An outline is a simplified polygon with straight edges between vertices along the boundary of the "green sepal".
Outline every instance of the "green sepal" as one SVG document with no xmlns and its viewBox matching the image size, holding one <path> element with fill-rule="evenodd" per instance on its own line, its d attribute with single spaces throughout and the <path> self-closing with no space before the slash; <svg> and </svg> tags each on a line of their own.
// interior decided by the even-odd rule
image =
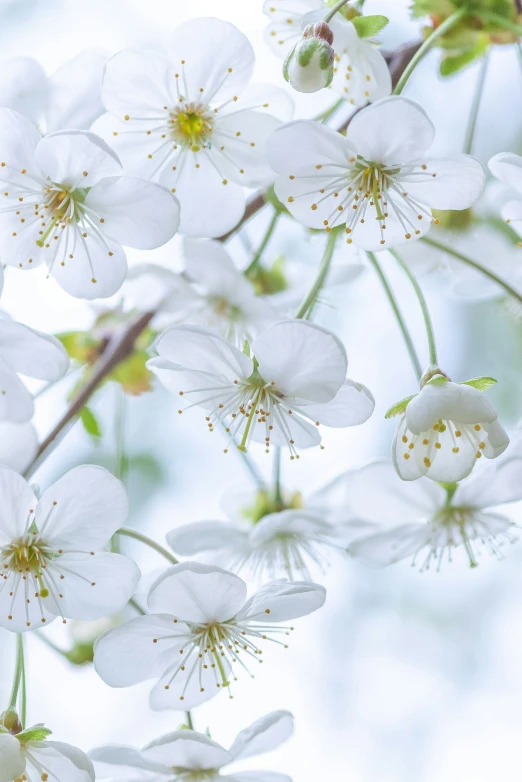
<svg viewBox="0 0 522 782">
<path fill-rule="evenodd" d="M 413 2 L 410 9 L 413 16 L 419 18 L 430 16 L 435 16 L 445 18 L 451 15 L 455 10 L 455 5 L 449 0 L 413 0 Z"/>
<path fill-rule="evenodd" d="M 485 391 L 498 382 L 497 380 L 491 377 L 478 377 L 470 380 L 461 382 L 460 384 L 468 385 L 477 389 L 480 391 Z"/>
<path fill-rule="evenodd" d="M 359 38 L 366 38 L 375 36 L 386 27 L 390 20 L 385 15 L 371 15 L 369 16 L 362 16 L 356 17 L 351 20 L 356 29 Z"/>
<path fill-rule="evenodd" d="M 39 723 L 17 734 L 16 737 L 21 743 L 26 743 L 32 741 L 44 741 L 48 736 L 52 734 L 52 731 L 44 726 L 43 723 Z"/>
<path fill-rule="evenodd" d="M 307 67 L 310 63 L 316 53 L 320 48 L 322 43 L 320 39 L 316 37 L 310 37 L 299 42 L 296 46 L 294 51 L 298 65 L 301 67 Z"/>
<path fill-rule="evenodd" d="M 447 55 L 442 58 L 439 69 L 441 76 L 446 77 L 451 75 L 461 70 L 479 58 L 485 55 L 489 47 L 489 40 L 485 37 L 481 36 L 477 43 L 471 48 L 467 49 L 456 55 Z"/>
<path fill-rule="evenodd" d="M 80 419 L 86 432 L 96 441 L 100 439 L 102 435 L 101 429 L 99 423 L 96 418 L 91 409 L 87 407 L 83 407 L 80 412 Z"/>
<path fill-rule="evenodd" d="M 418 394 L 414 394 L 401 400 L 395 404 L 387 411 L 385 415 L 385 419 L 388 419 L 404 413 L 408 405 Z"/>
</svg>

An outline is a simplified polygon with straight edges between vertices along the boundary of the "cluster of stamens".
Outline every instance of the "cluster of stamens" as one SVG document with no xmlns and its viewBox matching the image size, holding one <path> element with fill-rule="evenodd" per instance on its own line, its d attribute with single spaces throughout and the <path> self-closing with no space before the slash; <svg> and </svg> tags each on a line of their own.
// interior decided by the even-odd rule
<svg viewBox="0 0 522 782">
<path fill-rule="evenodd" d="M 461 451 L 459 443 L 462 437 L 475 448 L 475 459 L 482 458 L 482 453 L 487 446 L 482 434 L 482 428 L 480 424 L 471 425 L 462 425 L 449 421 L 438 420 L 432 427 L 432 431 L 422 433 L 418 435 L 413 434 L 409 437 L 404 433 L 400 439 L 405 447 L 403 458 L 407 460 L 416 455 L 415 448 L 423 448 L 425 454 L 422 458 L 425 467 L 430 469 L 433 458 L 433 450 L 438 451 L 443 449 L 443 443 L 439 436 L 447 433 L 446 438 L 453 454 L 457 454 Z"/>
</svg>

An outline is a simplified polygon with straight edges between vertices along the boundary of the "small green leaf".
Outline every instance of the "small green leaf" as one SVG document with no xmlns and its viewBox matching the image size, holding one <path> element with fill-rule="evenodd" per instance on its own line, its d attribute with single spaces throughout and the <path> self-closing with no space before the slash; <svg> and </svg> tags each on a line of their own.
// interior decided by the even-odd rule
<svg viewBox="0 0 522 782">
<path fill-rule="evenodd" d="M 386 412 L 385 417 L 387 419 L 394 417 L 403 413 L 406 409 L 410 401 L 415 398 L 418 394 L 414 394 L 410 396 L 403 399 L 395 404 Z"/>
<path fill-rule="evenodd" d="M 474 47 L 467 49 L 456 55 L 448 55 L 443 58 L 440 65 L 440 74 L 445 77 L 449 76 L 459 71 L 467 66 L 486 53 L 489 44 L 482 37 Z"/>
<path fill-rule="evenodd" d="M 17 734 L 16 737 L 20 742 L 25 744 L 30 741 L 44 741 L 48 736 L 52 734 L 52 731 L 48 729 L 42 724 L 37 724 Z"/>
<path fill-rule="evenodd" d="M 465 381 L 459 384 L 464 384 L 475 388 L 480 391 L 484 391 L 488 389 L 492 386 L 497 383 L 497 380 L 491 377 L 480 377 Z"/>
<path fill-rule="evenodd" d="M 102 434 L 99 424 L 91 409 L 87 407 L 83 407 L 80 413 L 80 418 L 84 427 L 85 431 L 95 440 L 101 438 Z"/>
<path fill-rule="evenodd" d="M 389 21 L 388 17 L 381 15 L 371 15 L 369 16 L 362 16 L 356 17 L 351 20 L 356 29 L 359 38 L 365 38 L 372 37 L 376 35 L 385 28 Z"/>
</svg>

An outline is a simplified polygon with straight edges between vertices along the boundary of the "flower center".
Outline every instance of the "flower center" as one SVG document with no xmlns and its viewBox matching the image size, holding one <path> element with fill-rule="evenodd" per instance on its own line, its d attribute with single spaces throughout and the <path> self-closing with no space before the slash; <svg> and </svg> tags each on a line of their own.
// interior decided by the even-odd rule
<svg viewBox="0 0 522 782">
<path fill-rule="evenodd" d="M 0 565 L 3 578 L 7 580 L 9 572 L 20 574 L 24 581 L 31 576 L 39 587 L 35 597 L 45 598 L 49 596 L 49 591 L 45 584 L 45 571 L 54 554 L 51 548 L 43 541 L 39 539 L 37 533 L 30 533 L 0 549 Z"/>
<path fill-rule="evenodd" d="M 256 525 L 263 518 L 268 515 L 286 510 L 296 510 L 304 508 L 304 505 L 301 492 L 295 492 L 289 495 L 288 498 L 276 499 L 272 494 L 265 490 L 261 490 L 257 492 L 253 505 L 241 509 L 241 515 Z"/>
<path fill-rule="evenodd" d="M 179 105 L 169 113 L 169 122 L 171 130 L 171 135 L 174 141 L 182 147 L 187 148 L 195 152 L 199 151 L 202 147 L 209 143 L 213 128 L 214 122 L 212 114 L 207 105 L 191 102 L 189 103 L 183 103 Z"/>
<path fill-rule="evenodd" d="M 480 459 L 486 446 L 486 436 L 480 424 L 460 424 L 452 421 L 439 419 L 429 431 L 420 433 L 419 435 L 413 434 L 409 438 L 405 432 L 400 439 L 404 445 L 403 458 L 408 461 L 411 457 L 419 457 L 418 453 L 421 448 L 421 457 L 425 467 L 430 468 L 435 455 L 444 448 L 449 448 L 454 456 L 460 453 L 462 441 L 465 445 L 471 445 L 475 451 L 475 458 Z"/>
<path fill-rule="evenodd" d="M 171 767 L 176 777 L 171 782 L 178 782 L 178 780 L 182 780 L 184 782 L 211 782 L 220 778 L 221 776 L 218 769 L 188 769 L 181 767 Z"/>
</svg>

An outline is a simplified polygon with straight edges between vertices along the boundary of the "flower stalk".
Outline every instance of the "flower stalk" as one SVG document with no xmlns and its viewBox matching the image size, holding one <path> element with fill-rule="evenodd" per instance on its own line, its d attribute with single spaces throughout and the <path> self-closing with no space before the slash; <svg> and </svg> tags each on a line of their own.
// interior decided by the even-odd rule
<svg viewBox="0 0 522 782">
<path fill-rule="evenodd" d="M 341 8 L 347 4 L 350 0 L 339 0 L 329 11 L 325 16 L 323 20 L 326 23 L 330 22 L 331 20 Z"/>
<path fill-rule="evenodd" d="M 279 218 L 282 213 L 278 210 L 274 210 L 274 212 L 261 242 L 251 261 L 244 271 L 245 276 L 248 278 L 251 273 L 256 269 L 271 238 L 276 227 Z"/>
<path fill-rule="evenodd" d="M 146 545 L 150 548 L 154 550 L 162 556 L 172 565 L 178 564 L 178 560 L 165 548 L 150 538 L 142 533 L 132 529 L 123 527 L 118 530 L 116 534 L 135 539 L 136 540 Z"/>
<path fill-rule="evenodd" d="M 22 724 L 25 725 L 26 696 L 25 687 L 25 671 L 23 635 L 18 633 L 16 637 L 16 655 L 15 670 L 8 708 L 16 709 L 17 702 L 21 688 L 22 691 Z"/>
<path fill-rule="evenodd" d="M 478 115 L 480 107 L 489 61 L 488 52 L 482 59 L 473 97 L 463 148 L 463 152 L 467 154 L 471 154 L 472 150 Z"/>
<path fill-rule="evenodd" d="M 334 250 L 338 235 L 336 230 L 328 232 L 328 238 L 324 253 L 319 268 L 317 275 L 308 293 L 301 304 L 295 316 L 296 319 L 306 318 L 316 301 L 318 294 L 323 286 L 329 271 L 330 265 L 333 258 Z"/>
</svg>

